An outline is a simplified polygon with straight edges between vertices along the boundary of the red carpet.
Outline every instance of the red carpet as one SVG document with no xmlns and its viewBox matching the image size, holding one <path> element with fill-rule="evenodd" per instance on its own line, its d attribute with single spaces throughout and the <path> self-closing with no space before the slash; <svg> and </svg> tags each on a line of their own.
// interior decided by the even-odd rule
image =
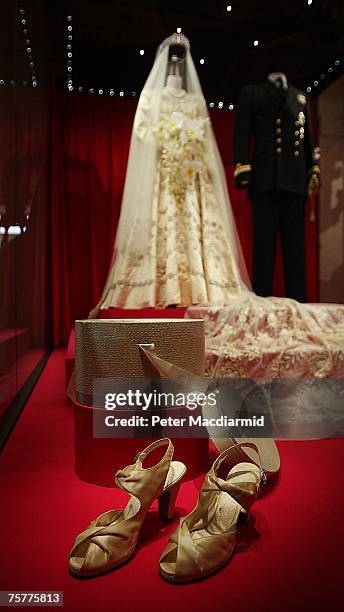
<svg viewBox="0 0 344 612">
<path fill-rule="evenodd" d="M 343 515 L 344 501 L 343 475 L 344 445 L 342 440 L 279 443 L 283 471 L 277 486 L 254 505 L 250 522 L 241 533 L 238 551 L 227 566 L 207 580 L 189 585 L 172 585 L 164 582 L 158 575 L 158 560 L 168 535 L 177 525 L 162 525 L 153 509 L 148 517 L 142 534 L 140 547 L 133 559 L 119 570 L 95 579 L 79 580 L 69 575 L 67 568 L 68 553 L 76 534 L 84 528 L 92 518 L 103 511 L 120 505 L 126 496 L 120 491 L 88 485 L 78 480 L 73 471 L 73 425 L 71 410 L 64 405 L 64 353 L 62 349 L 53 353 L 43 374 L 0 460 L 2 544 L 0 589 L 5 590 L 64 590 L 64 610 L 87 610 L 131 612 L 135 609 L 141 612 L 150 611 L 176 612 L 180 609 L 219 612 L 231 611 L 250 612 L 316 610 L 342 610 L 343 586 L 340 578 L 344 545 Z M 178 504 L 178 513 L 184 513 L 193 507 L 201 479 L 182 486 Z"/>
</svg>

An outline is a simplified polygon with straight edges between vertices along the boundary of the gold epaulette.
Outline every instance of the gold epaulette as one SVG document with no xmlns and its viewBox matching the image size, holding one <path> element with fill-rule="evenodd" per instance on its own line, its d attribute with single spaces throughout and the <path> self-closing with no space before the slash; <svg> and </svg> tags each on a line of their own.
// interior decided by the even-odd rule
<svg viewBox="0 0 344 612">
<path fill-rule="evenodd" d="M 242 173 L 250 172 L 251 170 L 252 169 L 250 164 L 242 164 L 238 163 L 235 165 L 234 174 L 234 178 L 235 178 Z"/>
<path fill-rule="evenodd" d="M 320 169 L 319 165 L 314 165 L 309 169 L 308 174 L 320 174 Z"/>
</svg>

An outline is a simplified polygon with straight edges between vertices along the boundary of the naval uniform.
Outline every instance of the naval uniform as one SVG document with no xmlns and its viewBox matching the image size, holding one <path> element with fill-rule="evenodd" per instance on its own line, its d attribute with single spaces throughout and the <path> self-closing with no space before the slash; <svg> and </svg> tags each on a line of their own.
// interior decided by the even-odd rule
<svg viewBox="0 0 344 612">
<path fill-rule="evenodd" d="M 253 289 L 260 296 L 271 296 L 275 261 L 276 235 L 280 233 L 282 248 L 286 295 L 299 301 L 306 301 L 305 252 L 304 227 L 307 193 L 319 184 L 320 167 L 315 163 L 309 112 L 304 93 L 291 85 L 285 90 L 277 87 L 269 81 L 264 83 L 245 87 L 241 91 L 234 133 L 234 179 L 237 187 L 248 187 L 253 210 Z"/>
</svg>

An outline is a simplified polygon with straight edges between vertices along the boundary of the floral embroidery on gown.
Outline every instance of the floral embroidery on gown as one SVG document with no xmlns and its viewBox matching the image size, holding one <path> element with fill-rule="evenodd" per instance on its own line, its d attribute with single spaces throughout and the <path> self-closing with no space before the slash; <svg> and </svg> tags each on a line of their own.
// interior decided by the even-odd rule
<svg viewBox="0 0 344 612">
<path fill-rule="evenodd" d="M 150 136 L 156 140 L 156 168 L 154 180 L 151 231 L 145 254 L 138 257 L 123 246 L 111 271 L 107 292 L 101 305 L 102 309 L 113 307 L 137 308 L 146 306 L 189 305 L 202 303 L 227 304 L 242 292 L 242 286 L 230 246 L 221 218 L 212 183 L 208 160 L 208 132 L 209 119 L 202 117 L 202 105 L 205 101 L 201 96 L 181 90 L 177 96 L 166 86 L 162 93 L 158 124 L 154 128 L 149 125 L 149 96 L 141 101 L 141 113 L 134 127 L 143 138 Z"/>
</svg>

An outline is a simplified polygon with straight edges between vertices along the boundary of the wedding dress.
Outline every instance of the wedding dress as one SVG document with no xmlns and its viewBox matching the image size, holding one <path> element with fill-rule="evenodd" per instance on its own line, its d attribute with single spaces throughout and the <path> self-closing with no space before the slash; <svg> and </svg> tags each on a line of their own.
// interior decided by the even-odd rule
<svg viewBox="0 0 344 612">
<path fill-rule="evenodd" d="M 203 303 L 222 305 L 229 303 L 250 285 L 232 214 L 223 167 L 212 130 L 206 104 L 190 53 L 188 40 L 182 35 L 172 35 L 159 47 L 153 68 L 141 94 L 134 122 L 123 200 L 113 259 L 104 291 L 97 308 L 104 309 L 115 307 L 129 308 L 160 307 L 171 305 L 187 306 Z M 176 44 L 182 46 L 186 56 L 179 62 L 178 71 L 183 74 L 180 88 L 170 86 L 168 77 L 171 70 L 175 69 L 170 59 L 170 48 Z"/>
</svg>

